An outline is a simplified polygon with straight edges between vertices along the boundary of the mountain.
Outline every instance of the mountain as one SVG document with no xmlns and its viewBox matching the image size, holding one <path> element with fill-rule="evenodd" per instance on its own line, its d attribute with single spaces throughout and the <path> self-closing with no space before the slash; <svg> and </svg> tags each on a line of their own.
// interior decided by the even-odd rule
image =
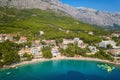
<svg viewBox="0 0 120 80">
<path fill-rule="evenodd" d="M 120 23 L 120 15 L 119 11 L 118 13 L 105 12 L 92 9 L 82 7 L 76 8 L 66 4 L 64 4 L 58 0 L 11 0 L 9 4 L 9 6 L 10 7 L 14 7 L 20 9 L 31 9 L 35 8 L 45 10 L 49 9 L 56 12 L 61 12 L 70 16 L 72 16 L 72 17 L 87 23 L 100 26 L 106 27 L 110 27 L 116 25 L 118 25 L 119 27 Z M 3 6 L 8 5 L 7 2 L 10 0 L 0 0 L 0 6 Z"/>
<path fill-rule="evenodd" d="M 116 13 L 106 12 L 101 11 L 92 9 L 81 7 L 79 9 L 78 7 L 79 13 L 77 14 L 77 18 L 79 18 L 79 19 L 89 23 L 96 24 L 100 26 L 114 26 L 114 24 L 120 25 L 120 13 Z"/>
</svg>

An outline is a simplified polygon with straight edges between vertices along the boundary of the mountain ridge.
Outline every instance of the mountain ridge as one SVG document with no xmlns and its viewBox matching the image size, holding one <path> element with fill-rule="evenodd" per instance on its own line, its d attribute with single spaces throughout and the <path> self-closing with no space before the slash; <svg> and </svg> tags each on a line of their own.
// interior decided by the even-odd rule
<svg viewBox="0 0 120 80">
<path fill-rule="evenodd" d="M 66 4 L 64 4 L 61 2 L 59 1 L 61 0 L 11 0 L 9 4 L 9 7 L 13 7 L 21 9 L 31 9 L 36 8 L 40 9 L 45 10 L 49 9 L 53 11 L 60 12 L 58 11 L 65 12 L 63 13 L 70 15 L 68 16 L 72 16 L 72 17 L 82 21 L 86 23 L 88 23 L 94 25 L 101 26 L 105 27 L 105 26 L 109 27 L 110 26 L 114 26 L 114 24 L 119 25 L 120 25 L 120 12 L 116 13 L 106 12 L 92 9 L 86 8 L 79 8 L 79 9 Z M 8 0 L 0 0 L 1 4 L 0 2 L 0 6 L 4 6 L 6 5 Z"/>
</svg>

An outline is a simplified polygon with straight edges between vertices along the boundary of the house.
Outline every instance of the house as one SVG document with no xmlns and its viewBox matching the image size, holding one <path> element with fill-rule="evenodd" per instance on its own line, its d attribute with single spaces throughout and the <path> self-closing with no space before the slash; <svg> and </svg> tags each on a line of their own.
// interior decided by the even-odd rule
<svg viewBox="0 0 120 80">
<path fill-rule="evenodd" d="M 41 46 L 40 41 L 41 40 L 36 40 L 32 42 L 32 46 L 34 47 L 38 47 Z"/>
<path fill-rule="evenodd" d="M 82 42 L 84 41 L 80 40 L 78 42 L 78 47 L 83 48 L 85 48 L 87 45 Z"/>
<path fill-rule="evenodd" d="M 30 54 L 31 54 L 30 49 L 30 47 L 29 49 L 26 45 L 26 47 L 21 49 L 18 53 L 20 56 L 24 55 L 25 53 Z"/>
<path fill-rule="evenodd" d="M 44 31 L 40 31 L 40 36 L 44 35 L 45 34 Z"/>
<path fill-rule="evenodd" d="M 120 49 L 112 49 L 107 52 L 109 52 L 113 55 L 116 56 L 120 56 Z"/>
<path fill-rule="evenodd" d="M 100 36 L 98 37 L 103 38 L 109 40 L 112 38 L 109 36 Z"/>
<path fill-rule="evenodd" d="M 5 36 L 5 40 L 14 41 L 14 37 L 18 36 L 15 34 L 8 34 Z"/>
<path fill-rule="evenodd" d="M 42 58 L 42 46 L 38 46 L 40 47 L 31 47 L 30 50 L 31 53 L 34 57 L 36 59 Z"/>
<path fill-rule="evenodd" d="M 32 54 L 30 52 L 30 48 L 26 47 L 27 48 L 22 48 L 18 53 L 20 57 L 21 61 L 22 61 L 26 60 L 27 59 L 22 56 L 26 53 L 27 54 Z"/>
<path fill-rule="evenodd" d="M 4 38 L 3 34 L 0 34 L 0 42 L 4 42 Z"/>
<path fill-rule="evenodd" d="M 81 39 L 77 38 L 75 38 L 73 39 L 74 43 L 79 41 Z"/>
<path fill-rule="evenodd" d="M 65 49 L 68 47 L 68 44 L 74 44 L 74 41 L 70 39 L 63 39 L 63 41 L 61 45 L 62 48 Z"/>
<path fill-rule="evenodd" d="M 59 48 L 60 47 L 56 46 L 52 48 L 51 51 L 53 57 L 56 57 L 60 55 Z"/>
<path fill-rule="evenodd" d="M 107 45 L 110 44 L 113 48 L 116 47 L 116 43 L 113 41 L 111 40 L 107 40 L 109 41 L 103 41 L 99 43 L 99 47 L 107 48 Z"/>
<path fill-rule="evenodd" d="M 63 39 L 63 42 L 61 42 L 65 45 L 72 44 L 75 42 L 73 40 L 69 39 Z"/>
<path fill-rule="evenodd" d="M 70 31 L 68 30 L 64 31 L 68 34 Z"/>
<path fill-rule="evenodd" d="M 78 43 L 78 47 L 83 48 L 85 48 L 87 45 L 84 44 L 83 41 L 78 38 L 74 38 L 73 40 L 75 44 L 77 42 Z"/>
<path fill-rule="evenodd" d="M 20 36 L 19 43 L 26 43 L 27 42 L 27 38 L 24 36 Z"/>
<path fill-rule="evenodd" d="M 114 33 L 111 35 L 114 37 L 118 37 L 116 38 L 120 37 L 120 34 Z"/>
<path fill-rule="evenodd" d="M 74 38 L 73 40 L 69 39 L 63 39 L 63 41 L 61 46 L 64 50 L 65 49 L 68 47 L 68 44 L 73 44 L 78 43 L 78 47 L 83 48 L 85 48 L 87 45 L 84 44 L 83 41 L 78 38 Z"/>
<path fill-rule="evenodd" d="M 42 48 L 40 47 L 31 47 L 30 51 L 33 55 L 37 55 L 40 54 Z"/>
<path fill-rule="evenodd" d="M 99 50 L 94 46 L 88 46 L 89 50 L 93 53 L 97 53 Z"/>
<path fill-rule="evenodd" d="M 50 45 L 48 46 L 53 45 L 55 46 L 56 45 L 56 41 L 54 40 L 41 40 L 47 44 L 45 45 Z"/>
<path fill-rule="evenodd" d="M 94 35 L 94 33 L 92 32 L 88 32 L 89 35 Z"/>
</svg>

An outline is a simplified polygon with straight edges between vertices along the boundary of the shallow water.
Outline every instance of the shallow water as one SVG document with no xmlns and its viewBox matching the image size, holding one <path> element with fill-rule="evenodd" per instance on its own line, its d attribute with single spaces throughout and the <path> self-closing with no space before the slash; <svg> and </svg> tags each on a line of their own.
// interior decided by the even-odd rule
<svg viewBox="0 0 120 80">
<path fill-rule="evenodd" d="M 0 70 L 0 80 L 120 80 L 120 67 L 119 67 L 113 65 L 107 64 L 110 65 L 112 68 L 113 66 L 116 68 L 111 72 L 107 72 L 107 70 L 100 68 L 96 65 L 101 64 L 99 65 L 104 64 L 106 63 L 94 62 L 90 61 L 76 60 L 59 60 L 57 61 L 50 61 L 42 62 L 31 64 L 20 66 L 17 68 L 12 69 Z"/>
</svg>

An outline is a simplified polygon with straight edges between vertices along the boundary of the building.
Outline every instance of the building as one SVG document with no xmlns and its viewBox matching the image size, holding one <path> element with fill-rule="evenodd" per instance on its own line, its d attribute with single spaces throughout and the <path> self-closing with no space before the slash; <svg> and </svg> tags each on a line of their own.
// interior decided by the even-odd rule
<svg viewBox="0 0 120 80">
<path fill-rule="evenodd" d="M 0 34 L 0 42 L 4 42 L 4 38 L 3 34 Z"/>
<path fill-rule="evenodd" d="M 73 39 L 74 43 L 79 41 L 81 39 L 77 38 L 75 38 Z"/>
<path fill-rule="evenodd" d="M 78 47 L 82 48 L 86 48 L 87 45 L 82 42 L 84 41 L 80 40 L 78 42 Z"/>
<path fill-rule="evenodd" d="M 19 43 L 26 43 L 27 42 L 27 38 L 24 36 L 20 36 Z"/>
<path fill-rule="evenodd" d="M 114 37 L 118 37 L 116 38 L 120 37 L 120 34 L 114 33 L 111 35 Z"/>
<path fill-rule="evenodd" d="M 61 45 L 62 48 L 65 49 L 68 47 L 68 44 L 74 44 L 74 41 L 70 39 L 63 39 L 63 41 Z"/>
<path fill-rule="evenodd" d="M 30 51 L 31 53 L 34 57 L 36 59 L 42 58 L 42 47 L 31 47 Z"/>
<path fill-rule="evenodd" d="M 99 50 L 94 46 L 88 46 L 89 50 L 93 53 L 97 53 Z"/>
<path fill-rule="evenodd" d="M 30 49 L 31 48 L 25 47 L 27 48 L 22 48 L 18 53 L 20 57 L 21 61 L 24 61 L 28 58 L 24 58 L 23 56 L 26 52 L 26 54 L 31 54 Z"/>
<path fill-rule="evenodd" d="M 116 56 L 120 56 L 120 49 L 112 49 L 107 52 L 109 52 L 113 55 Z"/>
<path fill-rule="evenodd" d="M 34 47 L 38 47 L 41 46 L 40 41 L 41 40 L 36 40 L 32 42 L 32 46 Z"/>
<path fill-rule="evenodd" d="M 83 48 L 85 48 L 87 45 L 84 44 L 83 41 L 78 38 L 74 38 L 73 40 L 69 39 L 63 39 L 63 41 L 61 46 L 64 50 L 65 49 L 68 47 L 68 44 L 73 44 L 77 43 L 78 47 Z"/>
<path fill-rule="evenodd" d="M 109 40 L 107 41 L 103 41 L 99 43 L 99 47 L 107 48 L 107 44 L 108 46 L 110 44 L 113 48 L 116 47 L 116 43 L 113 41 Z"/>
<path fill-rule="evenodd" d="M 51 45 L 56 46 L 56 41 L 54 40 L 41 40 L 47 44 L 45 45 L 49 45 L 50 46 Z"/>
<path fill-rule="evenodd" d="M 51 51 L 53 57 L 56 57 L 60 55 L 59 47 L 57 46 L 56 46 L 52 48 Z"/>
<path fill-rule="evenodd" d="M 40 36 L 43 36 L 45 34 L 44 31 L 40 31 Z"/>
<path fill-rule="evenodd" d="M 5 40 L 14 41 L 14 38 L 12 38 L 18 35 L 14 34 L 8 34 L 5 36 Z"/>
<path fill-rule="evenodd" d="M 69 39 L 63 39 L 62 45 L 63 44 L 65 45 L 72 44 L 75 42 L 73 40 Z"/>
<path fill-rule="evenodd" d="M 94 33 L 92 32 L 88 32 L 89 35 L 94 35 Z"/>
<path fill-rule="evenodd" d="M 37 55 L 40 54 L 41 48 L 42 47 L 31 47 L 31 49 L 30 50 L 33 55 Z"/>
</svg>

